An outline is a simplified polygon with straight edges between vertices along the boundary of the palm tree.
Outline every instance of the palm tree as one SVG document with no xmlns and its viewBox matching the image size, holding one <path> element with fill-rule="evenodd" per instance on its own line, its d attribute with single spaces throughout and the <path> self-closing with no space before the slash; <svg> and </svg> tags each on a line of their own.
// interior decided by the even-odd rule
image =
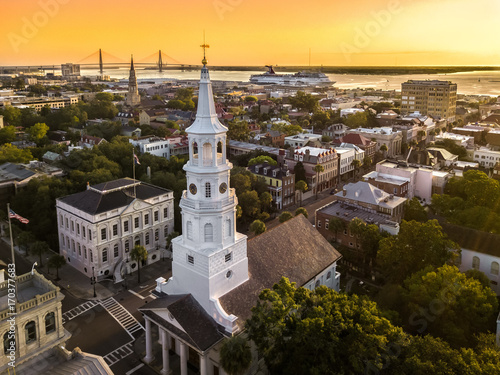
<svg viewBox="0 0 500 375">
<path fill-rule="evenodd" d="M 57 254 L 53 254 L 49 259 L 48 263 L 50 267 L 56 268 L 56 281 L 59 280 L 58 272 L 59 268 L 60 268 L 66 264 L 66 260 L 64 256 Z"/>
<path fill-rule="evenodd" d="M 140 245 L 135 245 L 133 249 L 131 250 L 130 255 L 130 256 L 132 260 L 137 262 L 138 268 L 138 283 L 140 283 L 140 266 L 141 262 L 146 260 L 148 255 L 148 253 L 145 247 Z"/>
<path fill-rule="evenodd" d="M 355 247 L 357 251 L 358 246 L 357 242 L 358 238 L 363 232 L 366 226 L 366 223 L 362 220 L 356 217 L 349 223 L 349 230 L 352 235 L 354 235 L 355 239 Z"/>
<path fill-rule="evenodd" d="M 338 231 L 340 231 L 344 229 L 345 228 L 345 224 L 343 220 L 337 217 L 334 217 L 330 219 L 329 223 L 329 227 L 328 229 L 335 234 L 335 242 L 337 242 L 337 237 Z"/>
<path fill-rule="evenodd" d="M 353 168 L 354 166 L 355 177 L 357 177 L 359 167 L 361 166 L 361 161 L 358 159 L 354 159 L 352 162 Z"/>
<path fill-rule="evenodd" d="M 319 173 L 325 172 L 324 171 L 324 167 L 322 165 L 318 164 L 316 166 L 315 164 L 314 171 L 315 171 L 317 176 L 316 181 L 316 199 L 317 197 L 319 186 Z"/>
<path fill-rule="evenodd" d="M 46 242 L 42 241 L 35 241 L 37 242 L 33 243 L 30 249 L 33 254 L 39 256 L 39 262 L 40 260 L 39 266 L 41 267 L 43 266 L 42 259 L 43 254 L 49 251 L 49 246 Z"/>
<path fill-rule="evenodd" d="M 30 244 L 34 241 L 34 237 L 32 233 L 27 231 L 23 231 L 19 234 L 18 239 L 18 243 L 20 247 L 24 246 L 25 248 L 25 253 L 26 257 L 28 255 L 29 245 Z"/>
<path fill-rule="evenodd" d="M 246 339 L 240 335 L 231 337 L 224 342 L 220 350 L 220 355 L 221 367 L 230 375 L 238 375 L 243 373 L 250 365 L 252 358 L 250 347 Z"/>
<path fill-rule="evenodd" d="M 295 189 L 300 191 L 300 206 L 302 206 L 302 202 L 303 194 L 307 189 L 308 188 L 307 183 L 303 180 L 299 180 L 295 185 Z"/>
<path fill-rule="evenodd" d="M 380 151 L 383 152 L 383 156 L 384 158 L 386 157 L 386 153 L 388 150 L 388 148 L 386 144 L 383 144 L 382 146 L 381 144 Z"/>
</svg>

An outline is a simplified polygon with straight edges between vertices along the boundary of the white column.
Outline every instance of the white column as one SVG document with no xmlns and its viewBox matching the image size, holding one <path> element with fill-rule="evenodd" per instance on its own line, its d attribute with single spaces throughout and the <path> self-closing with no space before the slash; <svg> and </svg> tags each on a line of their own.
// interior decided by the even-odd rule
<svg viewBox="0 0 500 375">
<path fill-rule="evenodd" d="M 161 329 L 160 330 L 161 341 L 162 347 L 162 351 L 163 367 L 160 374 L 167 375 L 170 373 L 169 355 L 169 351 L 168 334 L 167 332 Z"/>
<path fill-rule="evenodd" d="M 181 341 L 180 342 L 180 361 L 181 375 L 188 375 L 187 368 L 187 348 L 186 344 Z"/>
<path fill-rule="evenodd" d="M 145 363 L 149 363 L 153 360 L 152 343 L 152 342 L 151 321 L 147 318 L 145 316 L 145 322 L 146 334 L 145 338 L 146 342 L 146 355 L 144 359 Z"/>
<path fill-rule="evenodd" d="M 206 355 L 200 354 L 199 353 L 200 363 L 200 375 L 207 375 L 207 359 Z"/>
</svg>

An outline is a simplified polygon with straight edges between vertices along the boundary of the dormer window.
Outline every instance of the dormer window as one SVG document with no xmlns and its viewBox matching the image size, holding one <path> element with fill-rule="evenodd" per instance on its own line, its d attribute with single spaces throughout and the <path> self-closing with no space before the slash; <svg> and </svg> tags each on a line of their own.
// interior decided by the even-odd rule
<svg viewBox="0 0 500 375">
<path fill-rule="evenodd" d="M 276 170 L 273 170 L 273 177 L 276 177 Z"/>
<path fill-rule="evenodd" d="M 267 168 L 264 168 L 263 170 L 263 174 L 266 175 L 267 175 Z"/>
<path fill-rule="evenodd" d="M 257 165 L 255 168 L 255 172 L 258 173 L 259 173 L 259 169 L 260 169 Z"/>
</svg>

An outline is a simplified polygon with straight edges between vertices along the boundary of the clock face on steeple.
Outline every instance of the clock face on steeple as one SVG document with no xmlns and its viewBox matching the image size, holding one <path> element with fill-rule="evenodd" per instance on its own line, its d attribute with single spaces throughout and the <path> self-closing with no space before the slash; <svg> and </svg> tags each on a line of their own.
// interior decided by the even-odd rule
<svg viewBox="0 0 500 375">
<path fill-rule="evenodd" d="M 220 184 L 219 189 L 220 193 L 223 194 L 227 191 L 227 184 L 224 182 Z"/>
<path fill-rule="evenodd" d="M 191 183 L 189 186 L 189 190 L 192 195 L 196 195 L 197 191 L 197 188 L 195 184 Z"/>
</svg>

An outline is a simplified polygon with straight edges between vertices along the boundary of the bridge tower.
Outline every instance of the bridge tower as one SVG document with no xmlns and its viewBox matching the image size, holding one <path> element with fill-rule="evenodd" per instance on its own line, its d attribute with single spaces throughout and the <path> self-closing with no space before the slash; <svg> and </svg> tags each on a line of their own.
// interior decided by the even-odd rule
<svg viewBox="0 0 500 375">
<path fill-rule="evenodd" d="M 163 67 L 162 58 L 161 50 L 159 50 L 159 57 L 158 62 L 159 72 L 162 72 Z"/>
<path fill-rule="evenodd" d="M 99 51 L 99 66 L 101 78 L 103 75 L 103 67 L 102 52 L 100 48 Z"/>
</svg>

